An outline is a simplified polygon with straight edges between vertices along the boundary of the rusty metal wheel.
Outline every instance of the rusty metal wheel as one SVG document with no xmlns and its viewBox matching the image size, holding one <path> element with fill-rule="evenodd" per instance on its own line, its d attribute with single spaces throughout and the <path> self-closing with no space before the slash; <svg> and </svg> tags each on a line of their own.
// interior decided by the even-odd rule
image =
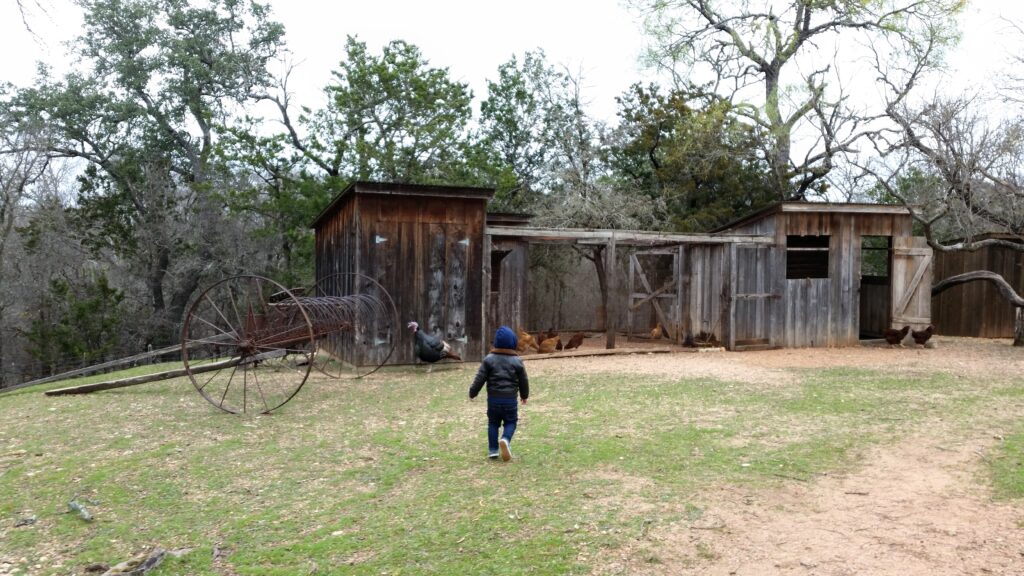
<svg viewBox="0 0 1024 576">
<path fill-rule="evenodd" d="M 186 314 L 182 330 L 182 358 L 186 372 L 198 392 L 209 402 L 221 410 L 238 414 L 269 413 L 287 403 L 304 385 L 311 371 L 316 343 L 313 326 L 298 297 L 285 287 L 270 279 L 254 275 L 241 275 L 220 280 L 200 294 Z"/>
<path fill-rule="evenodd" d="M 382 285 L 374 279 L 359 273 L 336 273 L 320 279 L 309 293 L 313 296 L 310 300 L 324 299 L 335 302 L 337 307 L 343 309 L 349 321 L 347 329 L 337 331 L 318 337 L 315 370 L 330 379 L 354 379 L 368 376 L 383 367 L 393 354 L 399 338 L 400 324 L 396 307 L 390 295 Z"/>
</svg>

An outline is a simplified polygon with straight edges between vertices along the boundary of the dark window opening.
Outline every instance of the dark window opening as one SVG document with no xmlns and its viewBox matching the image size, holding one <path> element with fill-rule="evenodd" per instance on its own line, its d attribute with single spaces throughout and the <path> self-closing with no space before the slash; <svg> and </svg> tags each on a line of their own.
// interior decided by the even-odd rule
<svg viewBox="0 0 1024 576">
<path fill-rule="evenodd" d="M 501 268 L 501 262 L 511 251 L 496 250 L 492 250 L 491 255 L 491 265 L 490 272 L 491 276 L 490 287 L 490 292 L 500 292 Z"/>
<path fill-rule="evenodd" d="M 786 279 L 823 278 L 829 278 L 829 251 L 830 237 L 826 235 L 822 236 L 787 236 L 786 256 L 787 256 Z"/>
<path fill-rule="evenodd" d="M 891 236 L 862 236 L 861 271 L 862 282 L 871 283 L 887 284 L 891 273 Z"/>
</svg>

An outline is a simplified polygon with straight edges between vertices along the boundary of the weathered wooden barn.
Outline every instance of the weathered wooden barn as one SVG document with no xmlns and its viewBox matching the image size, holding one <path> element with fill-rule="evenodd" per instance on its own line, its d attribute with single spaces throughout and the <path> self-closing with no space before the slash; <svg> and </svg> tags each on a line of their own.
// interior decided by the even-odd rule
<svg viewBox="0 0 1024 576">
<path fill-rule="evenodd" d="M 416 319 L 424 328 L 452 343 L 466 360 L 477 360 L 486 353 L 493 330 L 503 324 L 537 331 L 551 326 L 528 326 L 529 246 L 541 243 L 570 244 L 593 252 L 606 270 L 608 294 L 626 296 L 609 298 L 605 342 L 613 348 L 621 327 L 628 335 L 649 331 L 655 321 L 663 325 L 666 335 L 679 345 L 715 341 L 731 349 L 852 345 L 864 337 L 878 337 L 884 328 L 909 324 L 918 328 L 930 323 L 931 251 L 920 238 L 911 237 L 911 215 L 902 207 L 856 204 L 779 203 L 709 234 L 677 234 L 615 230 L 553 229 L 530 227 L 526 216 L 485 212 L 491 189 L 356 182 L 340 194 L 315 221 L 317 280 L 327 282 L 338 273 L 355 272 L 375 279 L 391 293 L 403 323 Z M 360 364 L 375 358 L 374 326 L 362 327 L 358 356 L 346 359 Z M 402 329 L 392 363 L 412 363 L 412 336 Z M 368 285 L 338 287 L 344 293 L 374 289 Z"/>
<path fill-rule="evenodd" d="M 973 282 L 949 289 L 932 298 L 933 321 L 940 333 L 946 335 L 991 338 L 1012 338 L 1014 334 L 1015 308 L 1001 297 L 997 289 L 987 282 Z M 937 281 L 967 272 L 986 270 L 999 274 L 1020 294 L 1024 294 L 1024 252 L 1000 246 L 987 246 L 972 252 L 936 252 L 935 257 L 934 276 Z M 1015 237 L 1004 235 L 987 235 L 977 239 L 993 237 L 1011 241 L 1020 241 Z"/>
<path fill-rule="evenodd" d="M 372 291 L 374 287 L 337 274 L 356 273 L 374 279 L 387 290 L 394 301 L 401 322 L 396 349 L 389 363 L 413 363 L 413 337 L 404 327 L 408 321 L 417 321 L 423 329 L 448 341 L 465 359 L 478 359 L 485 344 L 482 321 L 484 233 L 487 202 L 493 194 L 492 189 L 365 182 L 355 182 L 342 191 L 322 212 L 314 222 L 316 278 L 327 294 L 349 294 Z M 339 346 L 345 360 L 359 365 L 372 363 L 391 346 L 385 334 L 378 334 L 377 326 L 360 326 L 358 345 Z M 331 286 L 331 282 L 350 282 L 345 286 Z"/>
<path fill-rule="evenodd" d="M 855 344 L 863 337 L 878 337 L 884 328 L 910 325 L 918 329 L 930 324 L 931 250 L 922 238 L 912 236 L 912 218 L 904 207 L 866 204 L 778 203 L 718 230 L 717 234 L 763 234 L 774 238 L 771 246 L 743 250 L 733 260 L 732 316 L 735 320 L 729 342 L 737 347 L 749 342 L 785 347 L 845 346 Z"/>
<path fill-rule="evenodd" d="M 626 282 L 626 302 L 610 301 L 608 339 L 611 345 L 621 316 L 625 316 L 625 332 L 645 333 L 658 321 L 671 339 L 680 343 L 718 342 L 730 349 L 841 346 L 857 344 L 861 338 L 878 338 L 886 327 L 908 324 L 918 329 L 930 323 L 931 252 L 922 239 L 912 237 L 912 219 L 906 209 L 894 206 L 789 202 L 776 204 L 726 226 L 712 234 L 664 234 L 634 231 L 541 229 L 510 226 L 488 226 L 487 238 L 492 242 L 569 243 L 604 246 L 605 265 L 613 295 L 619 282 Z M 527 277 L 528 269 L 503 269 L 502 276 Z M 497 309 L 524 310 L 524 304 L 501 302 Z M 491 291 L 502 301 L 525 296 Z M 644 313 L 645 307 L 653 308 L 653 314 Z"/>
</svg>

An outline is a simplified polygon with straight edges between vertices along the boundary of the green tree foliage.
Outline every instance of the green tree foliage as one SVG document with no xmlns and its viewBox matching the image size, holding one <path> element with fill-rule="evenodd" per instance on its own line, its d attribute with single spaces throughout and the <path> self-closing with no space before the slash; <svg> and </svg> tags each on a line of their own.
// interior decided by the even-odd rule
<svg viewBox="0 0 1024 576">
<path fill-rule="evenodd" d="M 68 368 L 68 362 L 75 362 L 84 367 L 101 360 L 119 344 L 122 312 L 121 306 L 125 296 L 122 292 L 111 287 L 105 275 L 100 274 L 78 285 L 74 285 L 63 279 L 52 280 L 48 291 L 42 294 L 37 307 L 37 317 L 33 319 L 26 336 L 30 344 L 29 353 L 52 371 Z"/>
<path fill-rule="evenodd" d="M 267 65 L 283 48 L 283 27 L 269 19 L 267 6 L 238 0 L 214 0 L 195 7 L 185 0 L 79 0 L 85 14 L 82 36 L 72 45 L 82 65 L 62 79 L 52 79 L 44 70 L 36 86 L 21 93 L 18 104 L 22 113 L 38 119 L 58 133 L 51 154 L 87 160 L 89 167 L 82 175 L 76 222 L 92 248 L 126 264 L 144 285 L 163 340 L 172 339 L 186 304 L 206 272 L 231 265 L 217 250 L 227 230 L 221 201 L 209 191 L 224 184 L 214 156 L 216 141 L 231 116 L 252 99 L 253 93 L 273 83 Z"/>
<path fill-rule="evenodd" d="M 557 137 L 555 121 L 568 80 L 548 64 L 542 51 L 525 53 L 521 65 L 516 57 L 499 66 L 497 81 L 488 80 L 488 96 L 480 105 L 480 146 L 489 154 L 485 166 L 491 167 L 496 191 L 494 205 L 497 209 L 516 210 L 532 209 L 549 183 L 547 179 L 554 153 L 552 145 Z"/>
<path fill-rule="evenodd" d="M 620 123 L 606 149 L 609 166 L 619 181 L 652 197 L 663 199 L 671 227 L 680 231 L 707 231 L 769 203 L 775 198 L 766 166 L 760 156 L 761 143 L 754 129 L 740 119 L 726 100 L 691 89 L 674 89 L 663 95 L 655 84 L 647 87 L 637 84 L 618 99 Z"/>
<path fill-rule="evenodd" d="M 256 128 L 257 121 L 250 119 L 247 123 L 234 127 L 221 142 L 219 153 L 227 166 L 231 166 L 234 176 L 233 184 L 220 193 L 234 218 L 249 218 L 253 236 L 269 241 L 265 273 L 286 286 L 310 285 L 314 279 L 314 238 L 310 225 L 318 214 L 343 187 L 344 181 L 339 178 L 314 176 L 304 169 L 304 159 L 290 146 L 287 135 L 261 136 Z"/>
<path fill-rule="evenodd" d="M 303 120 L 309 136 L 305 141 L 293 132 L 293 141 L 312 163 L 330 177 L 357 180 L 369 179 L 408 183 L 463 183 L 467 173 L 466 164 L 472 94 L 467 85 L 451 80 L 447 68 L 432 68 L 416 46 L 397 40 L 385 45 L 380 56 L 373 55 L 364 43 L 350 36 L 346 42 L 345 57 L 334 72 L 334 82 L 325 88 L 329 101 L 325 109 L 305 113 Z"/>
</svg>

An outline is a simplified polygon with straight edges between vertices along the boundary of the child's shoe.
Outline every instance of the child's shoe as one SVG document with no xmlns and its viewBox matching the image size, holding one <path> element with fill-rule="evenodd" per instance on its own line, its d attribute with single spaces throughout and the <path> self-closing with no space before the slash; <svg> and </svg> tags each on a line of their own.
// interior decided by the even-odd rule
<svg viewBox="0 0 1024 576">
<path fill-rule="evenodd" d="M 510 448 L 509 441 L 502 437 L 499 441 L 499 447 L 501 459 L 506 462 L 512 459 L 512 454 Z"/>
<path fill-rule="evenodd" d="M 496 460 L 499 456 L 499 453 L 497 452 L 490 452 L 488 455 L 488 459 Z"/>
</svg>

